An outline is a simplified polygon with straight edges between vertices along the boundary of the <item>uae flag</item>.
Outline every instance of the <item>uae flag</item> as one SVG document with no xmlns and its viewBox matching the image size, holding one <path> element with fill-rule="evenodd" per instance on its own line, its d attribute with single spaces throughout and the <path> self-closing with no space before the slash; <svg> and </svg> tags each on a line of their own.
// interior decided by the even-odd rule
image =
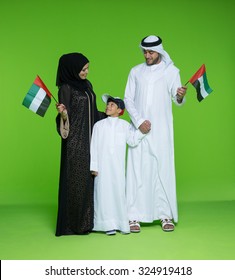
<svg viewBox="0 0 235 280">
<path fill-rule="evenodd" d="M 42 117 L 44 116 L 51 102 L 51 97 L 52 95 L 39 76 L 37 76 L 34 81 L 32 85 L 24 99 L 22 104 L 26 107 Z"/>
<path fill-rule="evenodd" d="M 212 91 L 208 83 L 206 73 L 206 68 L 204 64 L 203 64 L 197 72 L 190 78 L 189 82 L 196 88 L 197 94 L 197 98 L 199 102 L 201 101 L 209 95 Z"/>
</svg>

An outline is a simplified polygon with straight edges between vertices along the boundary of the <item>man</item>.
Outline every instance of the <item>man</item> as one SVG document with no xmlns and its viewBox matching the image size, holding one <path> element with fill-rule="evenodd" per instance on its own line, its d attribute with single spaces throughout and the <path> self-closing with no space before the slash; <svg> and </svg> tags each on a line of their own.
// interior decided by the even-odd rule
<svg viewBox="0 0 235 280">
<path fill-rule="evenodd" d="M 177 223 L 178 219 L 175 176 L 173 130 L 172 101 L 181 106 L 185 101 L 186 87 L 181 86 L 179 71 L 174 65 L 171 59 L 163 47 L 161 38 L 154 35 L 145 37 L 141 42 L 140 47 L 142 49 L 145 59 L 145 63 L 140 64 L 132 68 L 129 75 L 125 91 L 125 96 L 124 101 L 134 127 L 139 129 L 143 134 L 149 133 L 137 147 L 129 147 L 128 151 L 127 174 L 127 197 L 130 226 L 131 232 L 140 232 L 140 222 L 151 223 L 156 220 L 160 220 L 163 231 L 170 231 L 174 230 L 174 222 Z"/>
</svg>

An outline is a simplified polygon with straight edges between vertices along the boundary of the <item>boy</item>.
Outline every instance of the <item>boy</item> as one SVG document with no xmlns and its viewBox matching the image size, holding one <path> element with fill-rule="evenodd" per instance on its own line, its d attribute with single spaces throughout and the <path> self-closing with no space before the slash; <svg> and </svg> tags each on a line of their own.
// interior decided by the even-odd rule
<svg viewBox="0 0 235 280">
<path fill-rule="evenodd" d="M 95 177 L 94 192 L 94 226 L 93 231 L 104 231 L 108 235 L 115 235 L 117 230 L 125 234 L 130 233 L 130 228 L 129 224 L 125 194 L 125 168 L 126 144 L 127 144 L 133 147 L 138 145 L 138 144 L 145 135 L 138 130 L 133 128 L 127 121 L 118 118 L 124 113 L 125 107 L 124 101 L 118 97 L 113 97 L 106 94 L 102 96 L 102 100 L 106 103 L 106 108 L 105 112 L 108 117 L 105 119 L 99 121 L 94 125 L 91 142 L 91 157 L 90 170 Z"/>
</svg>

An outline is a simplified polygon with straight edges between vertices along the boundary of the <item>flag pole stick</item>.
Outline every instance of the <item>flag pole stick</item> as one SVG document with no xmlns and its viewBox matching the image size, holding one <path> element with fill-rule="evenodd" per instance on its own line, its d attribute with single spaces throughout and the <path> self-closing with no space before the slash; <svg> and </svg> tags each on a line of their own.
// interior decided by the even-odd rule
<svg viewBox="0 0 235 280">
<path fill-rule="evenodd" d="M 186 84 L 185 82 L 185 87 L 189 82 L 189 80 Z"/>
<path fill-rule="evenodd" d="M 51 95 L 52 97 L 57 104 L 58 102 L 53 95 L 52 93 Z"/>
<path fill-rule="evenodd" d="M 51 92 L 49 91 L 44 83 L 39 76 L 38 74 L 35 80 L 35 82 L 38 78 L 40 82 L 44 87 L 45 87 L 48 92 L 46 93 L 51 97 L 52 95 L 52 97 L 57 104 L 58 102 Z"/>
</svg>

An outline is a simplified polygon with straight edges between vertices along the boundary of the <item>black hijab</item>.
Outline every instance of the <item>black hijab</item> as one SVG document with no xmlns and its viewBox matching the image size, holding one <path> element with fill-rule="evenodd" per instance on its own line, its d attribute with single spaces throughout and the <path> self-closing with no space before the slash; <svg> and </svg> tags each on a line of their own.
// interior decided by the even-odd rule
<svg viewBox="0 0 235 280">
<path fill-rule="evenodd" d="M 63 85 L 64 84 L 68 84 L 74 88 L 76 89 L 83 90 L 87 88 L 88 84 L 86 79 L 84 80 L 79 77 L 79 74 L 83 68 L 89 61 L 83 54 L 79 53 L 68 53 L 70 54 L 65 54 L 60 57 L 59 62 L 57 73 L 56 84 L 59 87 Z"/>
</svg>

